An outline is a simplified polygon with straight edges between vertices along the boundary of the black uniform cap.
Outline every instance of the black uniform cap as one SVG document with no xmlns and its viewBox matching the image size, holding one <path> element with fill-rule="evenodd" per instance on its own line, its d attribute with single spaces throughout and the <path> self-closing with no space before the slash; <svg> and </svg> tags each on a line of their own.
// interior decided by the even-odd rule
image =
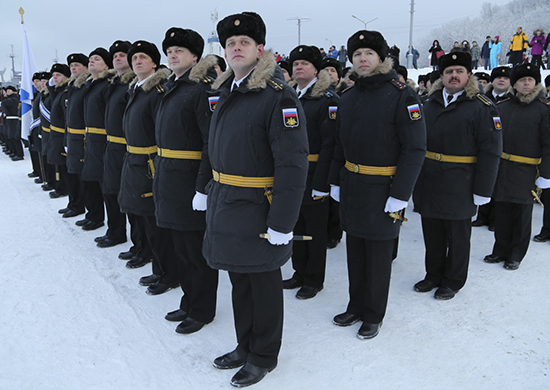
<svg viewBox="0 0 550 390">
<path fill-rule="evenodd" d="M 81 64 L 87 67 L 88 65 L 88 57 L 86 56 L 82 53 L 72 53 L 74 54 L 70 54 L 67 58 L 67 65 L 71 66 L 71 63 L 76 62 Z"/>
<path fill-rule="evenodd" d="M 507 66 L 499 66 L 501 67 L 494 68 L 491 73 L 490 80 L 492 82 L 498 77 L 505 77 L 510 78 L 511 70 L 511 68 Z"/>
<path fill-rule="evenodd" d="M 368 48 L 374 50 L 379 56 L 382 61 L 384 61 L 388 53 L 388 46 L 386 41 L 380 32 L 374 31 L 360 30 L 351 36 L 348 40 L 347 45 L 348 57 L 351 62 L 353 62 L 352 58 L 355 51 L 360 48 Z"/>
<path fill-rule="evenodd" d="M 315 46 L 300 45 L 293 49 L 290 53 L 289 58 L 289 62 L 291 69 L 294 61 L 300 60 L 304 60 L 312 63 L 318 72 L 321 68 L 322 62 L 322 57 L 319 49 Z M 289 73 L 292 74 L 292 72 Z"/>
<path fill-rule="evenodd" d="M 339 79 L 343 78 L 342 77 L 342 70 L 341 63 L 337 60 L 333 58 L 329 57 L 326 57 L 326 58 L 322 60 L 321 69 L 324 69 L 328 67 L 334 67 L 336 70 Z"/>
<path fill-rule="evenodd" d="M 41 72 L 40 75 L 40 79 L 43 80 L 49 80 L 52 76 L 50 72 Z"/>
<path fill-rule="evenodd" d="M 288 73 L 290 76 L 292 73 L 292 72 L 290 64 L 285 60 L 281 60 L 277 62 L 280 68 L 285 69 Z"/>
<path fill-rule="evenodd" d="M 458 51 L 460 52 L 455 52 L 444 55 L 439 58 L 439 70 L 440 74 L 443 74 L 445 68 L 452 66 L 464 66 L 470 73 L 472 69 L 472 62 L 470 53 L 466 52 Z"/>
<path fill-rule="evenodd" d="M 40 72 L 35 72 L 37 73 L 34 73 L 32 77 L 32 81 L 36 80 L 40 80 Z"/>
<path fill-rule="evenodd" d="M 157 70 L 159 69 L 161 56 L 157 46 L 153 43 L 148 42 L 143 40 L 135 41 L 130 48 L 127 53 L 129 66 L 132 68 L 132 56 L 137 53 L 144 53 L 151 57 L 153 61 L 157 66 Z"/>
<path fill-rule="evenodd" d="M 57 63 L 53 65 L 50 71 L 50 73 L 58 72 L 66 76 L 66 77 L 70 77 L 72 75 L 71 74 L 69 66 L 66 65 L 61 63 Z"/>
<path fill-rule="evenodd" d="M 164 53 L 166 54 L 168 48 L 172 46 L 177 46 L 186 48 L 200 59 L 202 56 L 204 48 L 204 40 L 198 33 L 193 30 L 173 27 L 166 32 L 165 37 L 162 43 L 162 48 Z"/>
<path fill-rule="evenodd" d="M 226 17 L 218 23 L 216 27 L 221 46 L 225 48 L 226 41 L 229 37 L 243 35 L 250 37 L 258 44 L 265 44 L 266 28 L 265 24 L 262 19 L 257 13 L 251 12 L 243 12 L 239 14 L 234 14 Z"/>
<path fill-rule="evenodd" d="M 128 41 L 117 40 L 110 46 L 109 51 L 111 57 L 114 57 L 114 54 L 118 52 L 122 52 L 127 53 L 132 44 Z"/>
<path fill-rule="evenodd" d="M 100 56 L 108 67 L 110 70 L 113 66 L 112 61 L 112 55 L 105 49 L 101 47 L 98 47 L 89 54 L 89 57 L 96 55 Z"/>
<path fill-rule="evenodd" d="M 476 72 L 474 75 L 476 76 L 478 80 L 484 80 L 488 83 L 492 82 L 491 76 L 488 74 L 484 72 Z"/>
<path fill-rule="evenodd" d="M 541 76 L 540 71 L 538 67 L 530 63 L 525 63 L 514 67 L 511 72 L 510 80 L 512 86 L 520 79 L 524 77 L 530 77 L 534 78 L 537 84 L 541 82 Z"/>
</svg>

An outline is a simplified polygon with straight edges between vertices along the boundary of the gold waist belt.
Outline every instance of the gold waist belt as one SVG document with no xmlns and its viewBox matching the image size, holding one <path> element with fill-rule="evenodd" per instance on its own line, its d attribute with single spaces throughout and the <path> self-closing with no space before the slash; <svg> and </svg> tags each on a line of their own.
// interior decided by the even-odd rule
<svg viewBox="0 0 550 390">
<path fill-rule="evenodd" d="M 307 156 L 308 161 L 311 162 L 317 162 L 319 158 L 319 154 L 311 154 Z"/>
<path fill-rule="evenodd" d="M 274 177 L 247 177 L 220 173 L 214 170 L 212 170 L 214 180 L 223 184 L 240 187 L 253 188 L 260 188 L 273 187 Z"/>
<path fill-rule="evenodd" d="M 173 150 L 168 149 L 158 148 L 157 152 L 159 156 L 166 158 L 181 159 L 200 160 L 201 158 L 202 152 L 200 151 Z"/>
<path fill-rule="evenodd" d="M 85 129 L 80 129 L 68 128 L 68 132 L 71 134 L 85 135 L 86 131 Z"/>
<path fill-rule="evenodd" d="M 50 128 L 52 130 L 59 133 L 65 133 L 65 128 L 55 127 L 57 126 L 51 125 Z"/>
<path fill-rule="evenodd" d="M 46 132 L 50 132 L 50 128 L 48 127 L 42 126 L 42 130 Z"/>
<path fill-rule="evenodd" d="M 88 133 L 104 135 L 107 135 L 106 130 L 101 128 L 90 127 L 86 127 L 86 132 Z"/>
<path fill-rule="evenodd" d="M 152 154 L 157 152 L 157 147 L 156 145 L 147 147 L 139 147 L 127 145 L 127 151 L 132 154 L 141 154 L 145 155 Z"/>
<path fill-rule="evenodd" d="M 474 163 L 478 160 L 476 156 L 462 156 L 444 155 L 444 154 L 427 151 L 426 154 L 426 158 L 432 159 L 432 160 L 444 162 L 461 163 Z"/>
<path fill-rule="evenodd" d="M 541 158 L 532 158 L 514 155 L 506 153 L 503 152 L 501 156 L 502 159 L 520 163 L 523 163 L 533 165 L 539 165 L 541 162 Z"/>
<path fill-rule="evenodd" d="M 345 168 L 352 172 L 367 175 L 391 176 L 396 173 L 397 167 L 395 166 L 389 166 L 385 167 L 377 166 L 368 166 L 356 164 L 346 161 Z"/>
<path fill-rule="evenodd" d="M 126 144 L 126 141 L 124 137 L 120 137 L 107 135 L 107 141 L 112 142 L 110 143 Z"/>
</svg>

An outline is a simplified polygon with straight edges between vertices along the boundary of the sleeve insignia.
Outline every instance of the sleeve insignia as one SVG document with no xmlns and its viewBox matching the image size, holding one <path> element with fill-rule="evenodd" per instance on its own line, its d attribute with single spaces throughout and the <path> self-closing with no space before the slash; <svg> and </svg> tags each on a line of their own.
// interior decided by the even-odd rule
<svg viewBox="0 0 550 390">
<path fill-rule="evenodd" d="M 329 106 L 329 118 L 333 120 L 337 119 L 336 118 L 338 107 L 336 106 Z"/>
<path fill-rule="evenodd" d="M 408 105 L 407 107 L 409 114 L 410 119 L 413 120 L 417 120 L 421 119 L 421 113 L 419 104 Z"/>
<path fill-rule="evenodd" d="M 294 127 L 298 127 L 299 123 L 299 121 L 297 112 L 297 108 L 288 108 L 282 110 L 283 118 L 283 120 L 285 127 L 293 128 Z"/>
<path fill-rule="evenodd" d="M 493 117 L 493 119 L 494 125 L 496 130 L 500 130 L 502 129 L 502 125 L 501 122 L 500 117 Z"/>
<path fill-rule="evenodd" d="M 215 110 L 217 103 L 219 99 L 219 96 L 214 96 L 212 97 L 208 97 L 209 105 L 211 111 L 213 112 Z"/>
</svg>

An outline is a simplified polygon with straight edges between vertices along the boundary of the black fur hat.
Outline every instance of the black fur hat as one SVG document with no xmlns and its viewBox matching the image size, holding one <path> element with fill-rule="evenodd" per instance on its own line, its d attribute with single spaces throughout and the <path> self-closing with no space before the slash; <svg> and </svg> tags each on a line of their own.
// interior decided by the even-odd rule
<svg viewBox="0 0 550 390">
<path fill-rule="evenodd" d="M 321 68 L 322 62 L 322 57 L 319 49 L 315 46 L 300 45 L 293 49 L 290 53 L 288 61 L 292 71 L 293 62 L 299 60 L 304 60 L 312 63 L 318 72 Z M 292 74 L 292 72 L 289 73 Z"/>
<path fill-rule="evenodd" d="M 164 53 L 166 54 L 168 48 L 172 46 L 177 46 L 186 48 L 200 59 L 203 53 L 204 47 L 204 41 L 202 37 L 196 32 L 190 29 L 185 29 L 176 27 L 172 27 L 166 32 L 165 37 L 162 43 L 162 48 Z"/>
<path fill-rule="evenodd" d="M 484 80 L 488 83 L 492 82 L 490 75 L 484 72 L 476 72 L 474 75 L 476 76 L 478 80 Z"/>
<path fill-rule="evenodd" d="M 386 41 L 380 32 L 374 31 L 360 30 L 354 34 L 348 39 L 347 46 L 348 57 L 351 62 L 353 62 L 352 58 L 353 54 L 357 49 L 362 48 L 368 48 L 374 50 L 379 56 L 383 62 L 388 54 L 388 46 Z"/>
<path fill-rule="evenodd" d="M 470 74 L 472 69 L 472 65 L 471 54 L 467 52 L 457 51 L 459 52 L 454 52 L 444 55 L 439 58 L 439 70 L 440 74 L 443 74 L 445 68 L 452 66 L 464 66 Z"/>
<path fill-rule="evenodd" d="M 101 47 L 98 47 L 89 54 L 89 58 L 90 57 L 94 55 L 97 55 L 101 57 L 109 69 L 113 68 L 112 59 L 112 55 L 105 49 Z"/>
<path fill-rule="evenodd" d="M 114 57 L 114 54 L 118 52 L 122 52 L 127 53 L 130 48 L 132 44 L 128 41 L 117 40 L 110 46 L 109 51 L 111 57 Z"/>
<path fill-rule="evenodd" d="M 66 76 L 66 77 L 70 77 L 72 75 L 71 74 L 69 66 L 66 65 L 61 63 L 57 63 L 53 65 L 50 71 L 50 73 L 58 72 Z"/>
<path fill-rule="evenodd" d="M 52 76 L 50 72 L 41 72 L 40 75 L 40 79 L 43 80 L 49 80 Z"/>
<path fill-rule="evenodd" d="M 408 72 L 406 67 L 401 65 L 399 66 L 398 66 L 397 70 L 396 70 L 399 76 L 399 74 L 403 76 L 406 81 L 408 78 Z"/>
<path fill-rule="evenodd" d="M 138 41 L 134 42 L 127 52 L 128 60 L 130 67 L 133 71 L 132 62 L 132 56 L 137 53 L 144 53 L 151 57 L 153 61 L 157 66 L 157 71 L 160 64 L 161 55 L 156 45 L 152 43 L 142 40 Z"/>
<path fill-rule="evenodd" d="M 83 54 L 84 53 L 72 53 L 74 54 L 70 54 L 67 58 L 67 65 L 71 66 L 70 65 L 71 63 L 76 62 L 81 64 L 87 67 L 88 65 L 88 57 Z"/>
<path fill-rule="evenodd" d="M 545 83 L 546 88 L 549 88 L 550 86 L 550 75 L 548 75 L 545 79 L 544 81 Z"/>
<path fill-rule="evenodd" d="M 32 77 L 32 81 L 36 80 L 40 80 L 40 74 L 42 73 L 38 72 L 35 72 L 37 73 L 34 73 Z"/>
<path fill-rule="evenodd" d="M 511 72 L 510 81 L 512 86 L 520 79 L 524 77 L 530 77 L 534 78 L 537 84 L 541 82 L 541 76 L 540 72 L 539 67 L 534 65 L 530 63 L 523 63 L 525 64 L 518 65 L 513 68 Z"/>
<path fill-rule="evenodd" d="M 490 80 L 490 82 L 492 82 L 498 77 L 505 77 L 510 78 L 511 70 L 511 68 L 507 66 L 499 66 L 501 67 L 494 68 L 491 73 Z"/>
<path fill-rule="evenodd" d="M 265 44 L 266 28 L 265 24 L 262 19 L 257 13 L 251 12 L 243 12 L 239 14 L 234 14 L 226 17 L 218 23 L 216 27 L 221 46 L 225 48 L 226 41 L 229 37 L 239 35 L 245 35 L 253 39 L 258 44 Z"/>
<path fill-rule="evenodd" d="M 290 65 L 288 61 L 286 60 L 281 60 L 276 63 L 278 64 L 280 68 L 285 69 L 288 73 L 290 75 L 292 74 L 292 70 Z"/>
<path fill-rule="evenodd" d="M 325 69 L 327 67 L 334 67 L 336 70 L 339 79 L 343 78 L 342 77 L 342 70 L 341 63 L 337 60 L 333 58 L 329 57 L 327 57 L 322 61 L 321 68 L 321 69 Z"/>
<path fill-rule="evenodd" d="M 432 84 L 440 78 L 440 73 L 438 70 L 434 70 L 428 74 L 426 80 L 426 85 L 429 80 Z"/>
</svg>

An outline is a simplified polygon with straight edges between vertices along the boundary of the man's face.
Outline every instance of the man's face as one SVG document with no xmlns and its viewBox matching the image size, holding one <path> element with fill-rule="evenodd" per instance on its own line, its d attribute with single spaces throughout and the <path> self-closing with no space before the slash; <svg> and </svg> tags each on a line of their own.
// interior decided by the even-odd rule
<svg viewBox="0 0 550 390">
<path fill-rule="evenodd" d="M 445 88 L 449 94 L 453 94 L 458 92 L 464 89 L 469 80 L 471 75 L 464 66 L 454 65 L 456 66 L 450 66 L 444 69 L 443 73 L 440 77 Z"/>
<path fill-rule="evenodd" d="M 286 69 L 282 68 L 281 69 L 282 71 L 284 76 L 284 80 L 287 84 L 291 79 L 291 77 Z"/>
<path fill-rule="evenodd" d="M 91 73 L 98 74 L 102 72 L 103 71 L 108 69 L 108 67 L 102 57 L 98 55 L 93 55 L 89 57 L 89 63 L 88 68 Z"/>
<path fill-rule="evenodd" d="M 517 34 L 521 34 L 522 30 L 522 28 L 518 28 L 517 30 Z"/>
<path fill-rule="evenodd" d="M 358 75 L 361 77 L 367 76 L 373 72 L 382 62 L 377 52 L 369 48 L 359 48 L 353 53 L 352 57 L 352 61 L 353 67 Z"/>
<path fill-rule="evenodd" d="M 131 61 L 134 73 L 138 76 L 138 80 L 142 81 L 149 76 L 154 73 L 157 66 L 149 55 L 141 52 L 133 54 Z"/>
<path fill-rule="evenodd" d="M 184 73 L 197 63 L 197 56 L 190 52 L 187 48 L 179 46 L 172 46 L 167 49 L 166 54 L 168 62 L 169 67 L 176 75 L 178 77 L 182 76 Z"/>
<path fill-rule="evenodd" d="M 40 80 L 41 87 L 41 91 L 45 91 L 47 89 L 48 81 L 50 80 L 45 79 L 41 79 L 43 80 Z"/>
<path fill-rule="evenodd" d="M 295 60 L 292 65 L 293 77 L 299 84 L 304 86 L 308 84 L 317 76 L 318 71 L 311 62 L 304 60 Z"/>
<path fill-rule="evenodd" d="M 228 63 L 235 73 L 244 76 L 257 64 L 257 61 L 264 51 L 264 44 L 258 44 L 251 38 L 245 35 L 231 36 L 226 41 L 224 56 Z"/>
<path fill-rule="evenodd" d="M 482 86 L 484 89 L 485 87 L 488 83 L 486 80 L 482 79 L 478 79 L 478 81 Z"/>
<path fill-rule="evenodd" d="M 71 74 L 73 77 L 77 77 L 81 74 L 86 70 L 87 70 L 87 67 L 80 63 L 76 62 L 72 62 L 70 65 L 70 70 Z"/>
<path fill-rule="evenodd" d="M 528 76 L 521 78 L 517 80 L 513 87 L 519 93 L 525 95 L 531 92 L 534 88 L 536 84 L 536 80 L 532 77 Z"/>
<path fill-rule="evenodd" d="M 331 79 L 331 83 L 334 85 L 338 84 L 339 80 L 338 74 L 336 69 L 335 68 L 331 66 L 327 66 L 327 67 L 323 68 L 328 72 Z"/>
<path fill-rule="evenodd" d="M 59 86 L 60 83 L 67 79 L 67 78 L 64 74 L 57 72 L 53 72 L 52 77 L 53 77 L 53 81 L 55 86 Z"/>
<path fill-rule="evenodd" d="M 41 91 L 41 83 L 39 79 L 34 79 L 33 82 L 33 84 L 36 89 L 36 90 Z"/>
<path fill-rule="evenodd" d="M 120 74 L 125 72 L 129 69 L 129 65 L 127 57 L 127 54 L 124 52 L 115 52 L 113 56 L 113 66 L 116 71 Z"/>
<path fill-rule="evenodd" d="M 509 89 L 510 85 L 510 79 L 507 77 L 496 77 L 493 82 L 492 81 L 494 91 L 498 94 L 505 92 Z"/>
</svg>

